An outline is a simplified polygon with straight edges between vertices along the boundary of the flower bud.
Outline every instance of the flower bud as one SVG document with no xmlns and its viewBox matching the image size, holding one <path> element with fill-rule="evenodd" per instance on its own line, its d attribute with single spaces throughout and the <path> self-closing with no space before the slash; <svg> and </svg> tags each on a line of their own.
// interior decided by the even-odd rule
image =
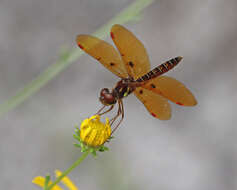
<svg viewBox="0 0 237 190">
<path fill-rule="evenodd" d="M 106 123 L 102 123 L 100 120 L 100 116 L 99 115 L 95 115 L 85 120 L 81 123 L 80 130 L 80 137 L 83 142 L 84 143 L 89 146 L 93 147 L 97 147 L 104 144 L 108 139 L 111 135 L 111 128 L 108 117 L 107 119 L 106 117 Z"/>
</svg>

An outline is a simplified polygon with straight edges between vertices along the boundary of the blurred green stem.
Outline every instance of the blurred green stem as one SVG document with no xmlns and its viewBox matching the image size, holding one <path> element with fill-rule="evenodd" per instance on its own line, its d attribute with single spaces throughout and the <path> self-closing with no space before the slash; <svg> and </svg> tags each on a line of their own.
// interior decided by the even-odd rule
<svg viewBox="0 0 237 190">
<path fill-rule="evenodd" d="M 53 188 L 53 186 L 60 182 L 60 181 L 66 176 L 74 169 L 79 165 L 80 165 L 81 162 L 87 157 L 90 152 L 89 149 L 88 151 L 84 152 L 80 158 L 70 166 L 67 170 L 62 173 L 62 175 L 61 175 L 52 183 L 47 187 L 46 186 L 45 190 L 49 190 Z"/>
<path fill-rule="evenodd" d="M 17 92 L 15 96 L 11 97 L 2 104 L 0 106 L 0 117 L 23 102 L 30 97 L 51 80 L 58 74 L 79 58 L 83 53 L 78 47 L 62 54 L 57 62 L 51 65 L 43 72 L 39 76 L 33 80 L 28 84 L 21 90 Z M 107 36 L 108 32 L 113 24 L 122 24 L 126 23 L 130 21 L 135 21 L 140 18 L 139 15 L 141 11 L 156 0 L 136 0 L 136 1 L 123 10 L 106 24 L 99 29 L 95 33 L 91 34 L 103 39 Z"/>
</svg>

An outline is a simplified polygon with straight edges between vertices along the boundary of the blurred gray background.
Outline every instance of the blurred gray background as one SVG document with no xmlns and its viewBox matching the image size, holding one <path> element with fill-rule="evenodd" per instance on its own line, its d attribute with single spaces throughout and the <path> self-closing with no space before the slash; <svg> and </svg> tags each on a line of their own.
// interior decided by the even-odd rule
<svg viewBox="0 0 237 190">
<path fill-rule="evenodd" d="M 237 151 L 236 147 L 237 137 L 236 119 L 237 93 L 236 80 L 237 72 L 237 0 L 192 0 L 158 0 L 143 11 L 143 18 L 138 22 L 124 25 L 135 34 L 143 42 L 149 53 L 152 68 L 172 57 L 180 55 L 184 57 L 182 63 L 167 74 L 183 82 L 196 96 L 199 104 L 195 107 L 182 107 L 172 104 L 172 119 L 168 121 L 161 121 L 150 116 L 143 105 L 132 95 L 125 99 L 125 119 L 109 145 L 110 151 L 100 155 L 95 159 L 90 156 L 81 166 L 73 171 L 70 176 L 80 190 L 92 189 L 99 190 L 118 190 L 122 189 L 151 190 L 232 190 L 237 189 Z M 112 87 L 119 79 L 105 69 L 93 59 L 84 54 L 81 58 L 52 80 L 37 93 L 15 109 L 2 117 L 0 121 L 0 189 L 13 189 L 24 190 L 41 189 L 30 183 L 34 176 L 52 174 L 55 169 L 66 170 L 81 154 L 73 145 L 74 141 L 72 137 L 74 125 L 97 111 L 101 105 L 98 99 L 99 90 L 104 87 Z M 133 1 L 128 0 L 0 0 L 0 104 L 5 101 L 57 60 L 61 46 L 76 47 L 75 38 L 77 34 L 88 34 L 92 33 Z"/>
</svg>

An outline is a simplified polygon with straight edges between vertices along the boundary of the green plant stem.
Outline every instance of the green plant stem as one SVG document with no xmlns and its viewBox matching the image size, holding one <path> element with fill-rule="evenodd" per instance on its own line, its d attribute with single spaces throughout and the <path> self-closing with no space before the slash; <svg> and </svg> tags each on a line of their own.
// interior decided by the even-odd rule
<svg viewBox="0 0 237 190">
<path fill-rule="evenodd" d="M 28 84 L 22 89 L 16 93 L 16 95 L 11 97 L 2 104 L 0 106 L 0 118 L 4 114 L 8 112 L 16 107 L 30 97 L 51 80 L 58 74 L 66 68 L 72 63 L 76 61 L 83 53 L 79 48 L 73 48 L 70 52 L 65 52 L 62 54 L 57 62 L 51 65 L 43 72 L 37 77 Z M 95 33 L 91 34 L 103 39 L 107 36 L 112 25 L 115 24 L 122 24 L 126 23 L 130 21 L 135 21 L 140 18 L 139 13 L 145 8 L 156 0 L 136 0 L 136 1 L 123 10 L 106 24 L 99 29 Z"/>
<path fill-rule="evenodd" d="M 80 165 L 80 164 L 88 155 L 90 153 L 89 150 L 85 152 L 84 152 L 80 158 L 70 166 L 67 170 L 62 173 L 63 174 L 59 176 L 53 183 L 48 186 L 45 190 L 49 190 L 53 188 L 52 187 L 58 183 L 66 176 L 75 168 L 79 165 Z"/>
<path fill-rule="evenodd" d="M 50 176 L 48 174 L 45 178 L 45 182 L 44 185 L 43 190 L 47 190 L 48 185 L 50 180 Z"/>
</svg>

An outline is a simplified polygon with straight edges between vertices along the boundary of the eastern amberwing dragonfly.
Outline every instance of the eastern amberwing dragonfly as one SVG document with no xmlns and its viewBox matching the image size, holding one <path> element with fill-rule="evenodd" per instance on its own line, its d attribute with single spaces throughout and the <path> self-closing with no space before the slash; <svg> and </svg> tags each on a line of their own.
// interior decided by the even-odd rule
<svg viewBox="0 0 237 190">
<path fill-rule="evenodd" d="M 98 112 L 97 114 L 101 115 L 112 110 L 115 104 L 118 104 L 118 110 L 116 115 L 111 121 L 111 126 L 117 118 L 121 116 L 120 120 L 112 132 L 114 132 L 124 118 L 123 98 L 132 93 L 134 93 L 139 100 L 143 103 L 151 115 L 161 120 L 168 120 L 171 116 L 171 108 L 168 100 L 182 106 L 193 106 L 198 103 L 192 93 L 180 82 L 170 77 L 161 75 L 172 69 L 175 66 L 182 60 L 182 56 L 175 57 L 151 70 L 148 56 L 146 50 L 141 42 L 131 32 L 121 25 L 116 24 L 111 27 L 111 37 L 118 50 L 118 52 L 113 46 L 108 43 L 93 36 L 87 35 L 78 35 L 76 40 L 79 47 L 87 53 L 99 61 L 104 66 L 121 79 L 111 91 L 107 88 L 103 88 L 100 93 L 100 100 L 103 106 Z M 105 111 L 103 111 L 106 106 L 111 106 Z"/>
</svg>

